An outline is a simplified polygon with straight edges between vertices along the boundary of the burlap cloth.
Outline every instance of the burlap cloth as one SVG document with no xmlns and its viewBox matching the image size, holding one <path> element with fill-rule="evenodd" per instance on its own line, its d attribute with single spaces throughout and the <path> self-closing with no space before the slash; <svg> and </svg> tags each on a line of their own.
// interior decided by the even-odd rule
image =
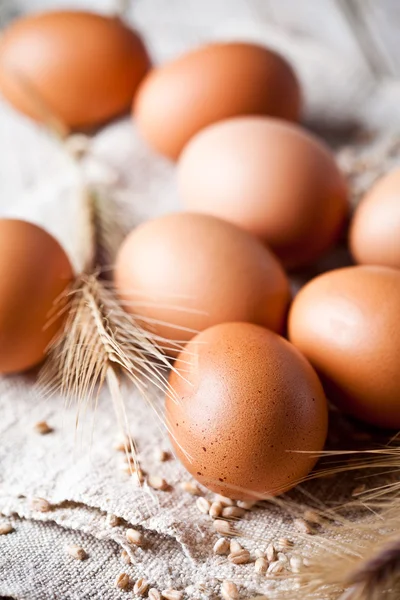
<svg viewBox="0 0 400 600">
<path fill-rule="evenodd" d="M 89 409 L 76 434 L 74 408 L 65 408 L 62 398 L 43 399 L 34 389 L 32 376 L 1 378 L 0 383 L 0 517 L 14 525 L 15 532 L 0 537 L 0 594 L 23 600 L 123 598 L 125 594 L 114 587 L 114 579 L 123 570 L 136 579 L 141 575 L 160 590 L 170 586 L 185 591 L 188 597 L 208 598 L 219 595 L 220 581 L 227 578 L 238 583 L 244 598 L 260 592 L 271 594 L 287 584 L 277 584 L 255 574 L 253 564 L 238 567 L 229 563 L 225 557 L 214 558 L 211 547 L 217 538 L 210 519 L 197 510 L 194 497 L 179 490 L 178 483 L 190 479 L 175 459 L 160 464 L 154 458 L 155 449 L 169 449 L 167 437 L 152 410 L 132 388 L 124 389 L 129 419 L 143 468 L 150 473 L 163 475 L 173 489 L 167 492 L 141 491 L 118 467 L 122 456 L 112 448 L 118 433 L 108 393 L 103 392 L 95 414 Z M 155 60 L 161 61 L 206 40 L 238 37 L 266 42 L 282 50 L 297 67 L 305 90 L 307 121 L 332 135 L 336 143 L 345 143 L 355 123 L 381 130 L 383 138 L 400 127 L 400 114 L 396 111 L 400 98 L 400 85 L 390 81 L 374 83 L 359 57 L 352 60 L 338 48 L 324 47 L 321 43 L 269 26 L 262 1 L 167 0 L 148 0 L 136 3 L 129 16 L 146 38 Z M 44 132 L 2 103 L 0 107 L 0 202 L 2 214 L 22 216 L 44 225 L 63 242 L 78 267 L 80 261 L 77 230 L 77 175 L 63 149 Z M 93 157 L 83 166 L 88 178 L 111 189 L 128 222 L 133 225 L 146 218 L 179 208 L 172 165 L 148 151 L 137 137 L 131 122 L 125 119 L 105 128 L 92 139 Z M 295 552 L 311 553 L 314 547 L 294 530 L 290 516 L 272 506 L 252 510 L 237 527 L 243 536 L 242 543 L 252 552 L 283 536 L 297 541 Z M 327 500 L 346 495 L 349 483 L 332 480 L 311 489 L 315 497 Z M 145 535 L 145 547 L 134 550 L 125 540 L 125 530 L 130 524 L 139 527 Z M 85 549 L 89 558 L 81 562 L 69 557 L 64 548 L 74 542 Z M 41 514 L 30 507 L 32 497 L 44 497 L 52 503 L 52 511 Z M 34 432 L 34 423 L 45 419 L 55 430 L 43 437 Z M 105 523 L 108 512 L 121 517 L 121 524 L 112 528 Z M 123 547 L 131 554 L 132 564 L 128 566 L 120 560 Z M 100 8 L 107 3 L 92 3 Z"/>
</svg>

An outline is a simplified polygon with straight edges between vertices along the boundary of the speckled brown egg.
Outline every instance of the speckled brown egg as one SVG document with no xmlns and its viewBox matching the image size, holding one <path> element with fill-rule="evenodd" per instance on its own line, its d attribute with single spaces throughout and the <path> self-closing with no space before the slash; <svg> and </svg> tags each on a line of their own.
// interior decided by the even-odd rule
<svg viewBox="0 0 400 600">
<path fill-rule="evenodd" d="M 300 266 L 314 261 L 332 245 L 339 235 L 348 210 L 347 191 L 346 183 L 328 147 L 320 140 L 298 126 L 275 119 L 263 117 L 243 117 L 224 121 L 206 128 L 191 140 L 182 153 L 178 166 L 178 186 L 183 203 L 187 210 L 211 214 L 230 221 L 252 233 L 268 244 L 288 268 Z"/>
<path fill-rule="evenodd" d="M 400 269 L 400 169 L 397 168 L 378 180 L 372 188 L 361 201 L 354 215 L 350 232 L 350 247 L 356 262 L 363 264 L 388 266 Z"/>
<path fill-rule="evenodd" d="M 249 43 L 232 42 L 211 44 L 188 53 L 175 60 L 152 71 L 141 84 L 134 105 L 134 115 L 138 127 L 144 139 L 157 151 L 175 160 L 188 140 L 204 127 L 221 120 L 239 115 L 263 114 L 298 121 L 301 103 L 299 83 L 290 65 L 278 54 L 267 48 Z"/>
<path fill-rule="evenodd" d="M 47 346 L 56 335 L 62 322 L 52 311 L 55 302 L 66 288 L 73 276 L 72 267 L 66 254 L 57 241 L 40 227 L 24 221 L 11 219 L 0 219 L 0 374 L 23 371 L 37 364 L 43 360 Z"/>
<path fill-rule="evenodd" d="M 288 280 L 282 268 L 272 253 L 252 236 L 233 225 L 211 216 L 186 213 L 178 213 L 165 216 L 145 223 L 133 230 L 122 245 L 117 258 L 115 270 L 115 284 L 127 310 L 140 317 L 143 323 L 159 335 L 172 340 L 187 341 L 196 333 L 214 324 L 235 320 L 254 322 L 277 331 L 283 330 L 290 294 Z"/>
<path fill-rule="evenodd" d="M 327 431 L 327 403 L 318 377 L 306 359 L 285 339 L 261 327 L 245 323 L 224 323 L 206 330 L 193 339 L 178 358 L 176 364 L 181 374 L 172 372 L 170 378 L 171 390 L 166 399 L 166 421 L 176 454 L 189 472 L 201 483 L 213 491 L 235 499 L 260 498 L 281 493 L 291 488 L 312 469 L 316 459 L 312 453 L 322 451 Z"/>
<path fill-rule="evenodd" d="M 137 87 L 141 80 L 149 69 L 150 63 L 146 50 L 139 36 L 119 19 L 89 12 L 61 10 L 45 12 L 27 16 L 17 20 L 5 31 L 0 40 L 0 91 L 15 108 L 39 121 L 50 122 L 54 117 L 72 129 L 91 127 L 102 123 L 128 110 Z"/>
<path fill-rule="evenodd" d="M 309 282 L 299 293 L 293 303 L 289 318 L 289 336 L 294 345 L 302 351 L 321 376 L 329 399 L 344 411 L 372 424 L 392 428 L 400 428 L 400 371 L 399 367 L 400 345 L 400 271 L 389 267 L 369 266 L 354 266 L 326 273 Z"/>
</svg>

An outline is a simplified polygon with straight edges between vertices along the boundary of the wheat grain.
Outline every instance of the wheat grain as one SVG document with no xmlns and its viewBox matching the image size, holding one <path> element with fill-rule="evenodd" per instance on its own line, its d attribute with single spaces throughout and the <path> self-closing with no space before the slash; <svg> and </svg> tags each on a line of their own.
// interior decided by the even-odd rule
<svg viewBox="0 0 400 600">
<path fill-rule="evenodd" d="M 239 600 L 239 592 L 237 586 L 233 582 L 226 580 L 224 580 L 221 585 L 221 595 L 223 599 L 224 600 Z"/>
<path fill-rule="evenodd" d="M 214 554 L 219 555 L 225 555 L 229 554 L 230 550 L 230 545 L 229 541 L 225 538 L 221 538 L 217 540 L 217 541 L 214 545 L 213 550 Z"/>
<path fill-rule="evenodd" d="M 0 524 L 0 535 L 6 535 L 14 531 L 14 527 L 11 524 L 7 523 L 3 523 L 5 524 Z"/>
<path fill-rule="evenodd" d="M 166 600 L 182 600 L 183 596 L 183 592 L 173 589 L 166 589 L 161 592 L 162 597 Z"/>
<path fill-rule="evenodd" d="M 199 497 L 196 501 L 196 505 L 199 511 L 203 514 L 208 514 L 210 509 L 211 504 L 210 503 L 207 499 L 203 497 Z"/>
<path fill-rule="evenodd" d="M 236 519 L 242 518 L 245 514 L 245 510 L 239 507 L 235 506 L 227 506 L 222 509 L 222 516 L 225 518 L 238 518 Z"/>
<path fill-rule="evenodd" d="M 66 549 L 67 553 L 73 558 L 77 560 L 84 560 L 88 558 L 88 556 L 85 550 L 81 547 L 77 545 L 68 545 Z"/>
<path fill-rule="evenodd" d="M 268 560 L 270 563 L 275 561 L 276 559 L 276 550 L 273 544 L 269 544 L 267 547 L 266 552 L 266 556 Z"/>
<path fill-rule="evenodd" d="M 313 531 L 309 524 L 304 519 L 300 518 L 295 518 L 297 519 L 294 519 L 293 523 L 296 529 L 301 533 L 307 534 L 310 535 L 314 532 Z"/>
<path fill-rule="evenodd" d="M 120 523 L 120 518 L 113 514 L 108 514 L 106 518 L 106 525 L 110 527 L 117 527 Z"/>
<path fill-rule="evenodd" d="M 41 435 L 46 435 L 54 431 L 52 427 L 45 421 L 38 421 L 34 426 L 34 430 Z"/>
<path fill-rule="evenodd" d="M 221 503 L 217 502 L 213 502 L 210 507 L 209 512 L 210 516 L 215 519 L 216 518 L 220 517 L 222 514 L 223 507 L 222 507 Z"/>
<path fill-rule="evenodd" d="M 266 558 L 264 557 L 260 557 L 256 559 L 254 567 L 256 573 L 263 575 L 266 574 L 269 564 Z"/>
<path fill-rule="evenodd" d="M 234 531 L 232 528 L 231 524 L 227 521 L 217 519 L 213 521 L 213 526 L 215 530 L 219 533 L 223 535 L 227 535 L 229 536 L 234 535 Z"/>
<path fill-rule="evenodd" d="M 169 490 L 169 486 L 165 479 L 161 477 L 157 476 L 150 476 L 147 478 L 147 482 L 149 486 L 156 490 L 163 491 Z"/>
<path fill-rule="evenodd" d="M 131 564 L 131 560 L 129 555 L 127 551 L 124 548 L 121 553 L 121 557 L 122 561 L 126 564 Z"/>
<path fill-rule="evenodd" d="M 133 592 L 134 590 L 134 594 L 144 596 L 149 588 L 149 584 L 146 579 L 142 578 L 139 578 L 134 585 Z"/>
<path fill-rule="evenodd" d="M 124 590 L 128 589 L 131 583 L 129 575 L 126 573 L 120 573 L 117 577 L 115 581 L 115 586 L 120 589 Z"/>
<path fill-rule="evenodd" d="M 127 541 L 131 544 L 138 546 L 143 546 L 144 544 L 144 539 L 143 534 L 139 531 L 135 529 L 131 528 L 130 528 L 126 530 L 125 534 Z"/>
<path fill-rule="evenodd" d="M 227 497 L 223 496 L 219 494 L 216 494 L 214 498 L 214 501 L 220 503 L 223 507 L 230 506 L 234 506 L 235 504 L 235 502 L 231 499 Z"/>
<path fill-rule="evenodd" d="M 186 482 L 181 482 L 180 486 L 182 490 L 192 495 L 197 496 L 201 496 L 202 494 L 201 490 L 199 488 L 196 483 L 188 481 L 184 481 Z"/>
<path fill-rule="evenodd" d="M 155 588 L 150 588 L 148 594 L 148 598 L 151 600 L 161 600 L 161 595 L 159 591 Z"/>
<path fill-rule="evenodd" d="M 228 556 L 228 560 L 233 564 L 237 565 L 244 564 L 248 563 L 250 559 L 250 552 L 244 548 L 240 548 L 242 549 L 230 553 Z"/>
<path fill-rule="evenodd" d="M 31 509 L 35 511 L 41 512 L 43 513 L 48 512 L 51 510 L 51 506 L 50 502 L 43 498 L 39 497 L 36 497 L 31 499 L 30 504 Z"/>
</svg>

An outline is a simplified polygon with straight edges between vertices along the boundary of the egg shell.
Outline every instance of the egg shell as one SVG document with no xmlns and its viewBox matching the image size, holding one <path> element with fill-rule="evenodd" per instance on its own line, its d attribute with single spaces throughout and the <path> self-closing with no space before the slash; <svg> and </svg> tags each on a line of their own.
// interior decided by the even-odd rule
<svg viewBox="0 0 400 600">
<path fill-rule="evenodd" d="M 134 116 L 143 138 L 157 151 L 175 160 L 184 146 L 192 136 L 209 124 L 238 115 L 265 114 L 291 120 L 298 120 L 301 106 L 301 95 L 298 81 L 291 67 L 283 57 L 267 48 L 249 43 L 232 42 L 211 44 L 188 53 L 150 73 L 141 85 L 134 103 Z"/>
<path fill-rule="evenodd" d="M 269 245 L 288 268 L 298 267 L 314 261 L 334 243 L 340 232 L 348 210 L 347 186 L 330 150 L 324 143 L 298 126 L 275 119 L 263 117 L 241 117 L 220 122 L 205 129 L 195 136 L 184 149 L 178 164 L 178 186 L 183 203 L 187 210 L 211 214 L 230 221 L 252 233 Z"/>
<path fill-rule="evenodd" d="M 56 335 L 62 323 L 62 318 L 56 318 L 51 312 L 55 302 L 66 288 L 73 276 L 73 271 L 67 255 L 56 240 L 40 227 L 24 221 L 11 219 L 0 219 L 0 373 L 4 374 L 23 371 L 41 362 L 44 357 L 46 348 Z"/>
<path fill-rule="evenodd" d="M 124 242 L 117 257 L 115 272 L 116 289 L 129 311 L 143 319 L 144 324 L 163 337 L 174 340 L 187 341 L 196 333 L 212 325 L 225 321 L 240 320 L 258 323 L 280 332 L 284 326 L 290 295 L 288 279 L 273 254 L 255 238 L 231 224 L 211 216 L 180 213 L 165 216 L 145 223 L 133 230 Z"/>
<path fill-rule="evenodd" d="M 91 127 L 106 121 L 128 110 L 137 87 L 150 67 L 150 62 L 145 48 L 139 36 L 115 17 L 108 17 L 88 12 L 70 11 L 56 11 L 29 15 L 14 22 L 4 33 L 0 39 L 0 91 L 16 109 L 39 121 L 47 121 L 54 117 L 72 129 Z"/>
<path fill-rule="evenodd" d="M 378 180 L 371 189 L 361 201 L 354 215 L 350 231 L 350 248 L 355 261 L 362 264 L 379 265 L 400 268 L 400 169 L 397 168 Z"/>
<path fill-rule="evenodd" d="M 245 500 L 279 494 L 291 488 L 312 469 L 316 460 L 315 455 L 306 453 L 322 451 L 327 431 L 327 402 L 319 379 L 307 360 L 287 341 L 269 330 L 247 323 L 225 323 L 210 328 L 193 338 L 175 362 L 180 374 L 172 372 L 170 378 L 171 392 L 166 397 L 166 420 L 175 452 L 188 471 L 201 483 L 213 491 L 235 499 Z"/>
<path fill-rule="evenodd" d="M 370 266 L 353 266 L 325 273 L 308 283 L 295 298 L 289 314 L 289 338 L 305 355 L 321 376 L 329 399 L 344 411 L 375 425 L 392 428 L 400 428 L 400 370 L 399 366 L 400 346 L 400 271 L 388 267 Z"/>
</svg>

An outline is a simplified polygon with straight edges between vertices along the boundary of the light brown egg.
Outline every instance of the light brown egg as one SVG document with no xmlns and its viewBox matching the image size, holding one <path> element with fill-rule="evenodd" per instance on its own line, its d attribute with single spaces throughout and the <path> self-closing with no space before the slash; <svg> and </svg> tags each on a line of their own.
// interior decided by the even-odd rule
<svg viewBox="0 0 400 600">
<path fill-rule="evenodd" d="M 321 376 L 329 399 L 346 412 L 375 425 L 392 428 L 400 428 L 400 370 L 399 366 L 400 346 L 400 271 L 388 267 L 370 266 L 354 266 L 326 273 L 309 282 L 299 293 L 293 303 L 289 318 L 289 337 L 293 344 L 302 351 Z"/>
<path fill-rule="evenodd" d="M 186 341 L 196 333 L 214 324 L 235 320 L 254 322 L 277 331 L 283 330 L 290 294 L 287 277 L 275 257 L 258 240 L 233 225 L 210 216 L 181 213 L 166 216 L 147 222 L 131 232 L 123 244 L 117 258 L 115 270 L 115 282 L 118 293 L 126 304 L 127 310 L 141 317 L 144 323 L 158 334 L 168 339 Z"/>
<path fill-rule="evenodd" d="M 210 328 L 195 337 L 186 347 L 175 363 L 182 375 L 171 372 L 170 381 L 172 391 L 166 397 L 166 421 L 177 456 L 192 475 L 209 489 L 235 499 L 248 499 L 279 494 L 291 488 L 312 469 L 316 459 L 312 453 L 322 451 L 327 431 L 327 404 L 320 381 L 307 360 L 287 341 L 267 329 L 247 323 L 225 323 Z"/>
<path fill-rule="evenodd" d="M 397 168 L 378 180 L 362 200 L 357 209 L 353 218 L 350 233 L 350 247 L 354 258 L 357 262 L 362 264 L 390 266 L 396 268 L 400 268 L 400 169 Z"/>
<path fill-rule="evenodd" d="M 146 141 L 157 151 L 173 159 L 177 158 L 185 144 L 199 131 L 206 126 L 221 120 L 239 115 L 264 114 L 291 120 L 298 120 L 301 102 L 299 84 L 291 66 L 279 55 L 264 47 L 253 44 L 236 42 L 211 44 L 188 53 L 150 73 L 141 85 L 134 103 L 134 114 L 139 130 Z"/>
<path fill-rule="evenodd" d="M 31 15 L 17 20 L 5 31 L 0 40 L 0 91 L 15 108 L 39 121 L 45 121 L 54 116 L 72 129 L 91 127 L 108 120 L 128 110 L 137 87 L 141 80 L 149 69 L 150 63 L 146 50 L 139 36 L 115 17 L 108 17 L 88 12 L 70 11 L 65 10 Z"/>
<path fill-rule="evenodd" d="M 188 210 L 211 214 L 230 221 L 254 234 L 270 246 L 287 267 L 292 268 L 312 262 L 331 246 L 340 233 L 348 208 L 346 183 L 336 164 L 333 156 L 325 144 L 299 127 L 279 120 L 262 117 L 242 117 L 215 124 L 203 130 L 188 143 L 180 158 L 178 168 L 178 185 L 184 205 Z"/>
<path fill-rule="evenodd" d="M 60 296 L 72 279 L 73 273 L 68 257 L 57 241 L 40 227 L 24 221 L 11 219 L 0 219 L 0 373 L 4 374 L 23 371 L 41 362 L 44 357 L 47 346 L 55 336 L 62 322 L 51 313 L 55 301 Z"/>
</svg>

